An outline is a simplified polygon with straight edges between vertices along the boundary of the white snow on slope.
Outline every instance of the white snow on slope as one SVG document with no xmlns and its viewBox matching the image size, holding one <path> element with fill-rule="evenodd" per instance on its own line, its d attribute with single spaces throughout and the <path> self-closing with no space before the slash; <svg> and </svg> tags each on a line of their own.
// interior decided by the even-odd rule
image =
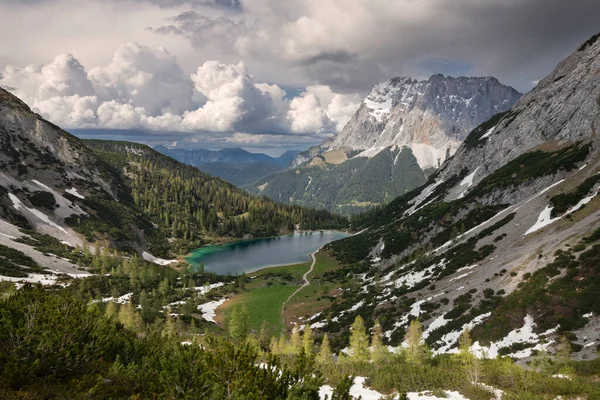
<svg viewBox="0 0 600 400">
<path fill-rule="evenodd" d="M 142 258 L 147 261 L 151 262 L 155 264 L 165 266 L 173 263 L 177 263 L 179 261 L 175 259 L 173 260 L 167 260 L 159 258 L 158 258 L 147 252 L 143 252 L 142 254 Z"/>
<path fill-rule="evenodd" d="M 491 315 L 491 312 L 487 312 L 489 313 L 482 314 L 476 317 L 470 322 L 463 325 L 460 330 L 457 330 L 446 334 L 438 341 L 445 344 L 433 352 L 435 355 L 456 352 L 456 349 L 450 349 L 455 345 L 463 331 L 466 329 L 470 331 L 476 326 L 480 324 L 487 318 Z"/>
<path fill-rule="evenodd" d="M 116 298 L 112 297 L 102 298 L 101 302 L 105 303 L 111 301 L 118 304 L 125 304 L 129 302 L 133 293 L 128 293 L 126 294 Z"/>
<path fill-rule="evenodd" d="M 559 220 L 563 217 L 577 211 L 590 202 L 598 193 L 598 191 L 593 194 L 580 200 L 577 204 L 568 210 L 563 215 L 553 218 L 552 219 L 551 215 L 553 208 L 552 206 L 548 205 L 546 207 L 540 214 L 535 224 L 530 228 L 526 231 L 524 235 L 527 235 L 534 232 L 539 230 Z"/>
<path fill-rule="evenodd" d="M 527 315 L 524 320 L 524 324 L 521 328 L 511 331 L 506 337 L 499 341 L 490 344 L 490 346 L 482 346 L 477 342 L 474 343 L 471 349 L 473 353 L 479 357 L 488 358 L 496 358 L 499 354 L 500 349 L 511 347 L 515 343 L 535 344 L 535 347 L 525 349 L 509 355 L 514 358 L 523 358 L 531 356 L 533 349 L 538 350 L 545 350 L 548 345 L 552 343 L 551 340 L 544 344 L 540 343 L 541 338 L 554 332 L 556 328 L 550 330 L 539 335 L 534 332 L 535 324 L 533 317 Z"/>
<path fill-rule="evenodd" d="M 349 309 L 349 310 L 347 311 L 352 312 L 357 310 L 364 305 L 364 300 L 362 300 L 360 301 Z"/>
<path fill-rule="evenodd" d="M 387 398 L 386 395 L 374 390 L 368 388 L 365 385 L 366 377 L 355 377 L 355 378 L 349 392 L 351 398 L 356 399 L 360 398 L 363 400 L 379 400 L 383 398 Z M 407 393 L 408 400 L 470 400 L 455 391 L 444 391 L 446 397 L 439 397 L 435 396 L 429 391 L 425 391 L 421 392 L 411 392 Z M 323 400 L 326 398 L 331 399 L 333 392 L 333 388 L 328 385 L 323 385 L 319 391 L 319 398 Z M 398 399 L 398 395 L 394 395 L 392 399 Z"/>
<path fill-rule="evenodd" d="M 496 127 L 495 125 L 494 127 L 490 128 L 485 134 L 481 136 L 479 140 L 481 140 L 487 138 L 492 134 Z"/>
<path fill-rule="evenodd" d="M 450 320 L 445 319 L 446 312 L 440 316 L 435 319 L 427 328 L 423 333 L 423 339 L 427 339 L 431 333 L 435 330 L 440 328 L 446 325 Z"/>
<path fill-rule="evenodd" d="M 432 392 L 424 391 L 426 392 L 411 392 L 407 393 L 407 398 L 410 400 L 470 400 L 463 396 L 458 392 L 454 391 L 444 391 L 446 397 L 438 397 L 433 395 Z"/>
<path fill-rule="evenodd" d="M 553 207 L 547 205 L 544 210 L 540 214 L 536 222 L 533 226 L 526 231 L 524 235 L 527 235 L 534 232 L 539 230 L 561 219 L 560 217 L 551 218 L 551 214 Z"/>
<path fill-rule="evenodd" d="M 29 208 L 23 205 L 19 198 L 13 194 L 9 192 L 9 197 L 13 203 L 13 207 L 17 210 L 26 210 L 35 216 L 43 222 L 52 227 L 58 229 L 64 233 L 67 233 L 65 229 L 59 225 L 49 219 L 49 217 L 40 211 L 34 208 Z"/>
<path fill-rule="evenodd" d="M 196 287 L 194 288 L 198 293 L 202 295 L 205 294 L 211 290 L 217 288 L 222 287 L 224 284 L 224 282 L 219 282 L 217 283 L 216 283 L 208 285 Z"/>
<path fill-rule="evenodd" d="M 477 167 L 472 173 L 467 176 L 461 181 L 460 186 L 467 186 L 467 188 L 471 187 L 473 184 L 474 177 L 480 167 Z"/>
<path fill-rule="evenodd" d="M 52 192 L 52 189 L 46 185 L 36 180 L 32 180 L 32 182 L 33 182 L 39 186 L 46 191 Z"/>
<path fill-rule="evenodd" d="M 79 194 L 76 188 L 69 188 L 71 189 L 67 189 L 65 192 L 70 194 L 76 197 L 81 199 L 85 199 L 85 197 L 83 195 Z"/>
<path fill-rule="evenodd" d="M 473 181 L 476 174 L 479 168 L 478 166 L 472 173 L 467 176 L 460 182 L 459 187 L 461 188 L 464 186 L 466 186 L 463 190 L 459 195 L 458 197 L 459 199 L 465 196 L 465 195 L 469 188 L 473 185 Z"/>
<path fill-rule="evenodd" d="M 52 285 L 56 284 L 56 275 L 34 274 L 30 274 L 25 278 L 20 277 L 16 277 L 0 276 L 0 281 L 5 281 L 19 283 L 39 283 L 43 285 Z"/>
<path fill-rule="evenodd" d="M 222 299 L 205 303 L 198 306 L 198 310 L 202 313 L 202 317 L 207 321 L 215 323 L 214 317 L 216 316 L 216 309 L 220 306 L 225 303 L 226 299 L 224 298 Z"/>
</svg>

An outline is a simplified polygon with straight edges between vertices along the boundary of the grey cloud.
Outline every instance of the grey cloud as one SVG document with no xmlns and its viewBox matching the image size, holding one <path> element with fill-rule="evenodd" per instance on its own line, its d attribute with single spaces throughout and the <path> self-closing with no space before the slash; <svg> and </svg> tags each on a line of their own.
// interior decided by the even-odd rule
<svg viewBox="0 0 600 400">
<path fill-rule="evenodd" d="M 307 66 L 319 63 L 326 62 L 337 64 L 346 64 L 353 60 L 357 58 L 357 54 L 352 53 L 344 50 L 336 50 L 338 51 L 325 52 L 312 56 L 300 61 L 299 64 L 302 65 Z"/>
<path fill-rule="evenodd" d="M 307 83 L 332 84 L 337 91 L 367 90 L 378 80 L 398 75 L 421 77 L 437 72 L 452 74 L 464 72 L 474 75 L 492 75 L 522 91 L 529 90 L 533 81 L 543 76 L 580 43 L 599 29 L 600 2 L 596 0 L 514 0 L 492 1 L 468 0 L 426 0 L 417 2 L 409 0 L 385 1 L 329 0 L 329 14 L 323 12 L 323 4 L 316 0 L 289 0 L 284 8 L 275 0 L 249 1 L 245 3 L 243 17 L 252 24 L 224 19 L 212 20 L 209 25 L 200 14 L 196 14 L 199 24 L 175 22 L 177 33 L 188 37 L 197 48 L 202 49 L 207 31 L 214 31 L 220 23 L 227 32 L 222 38 L 213 38 L 221 43 L 225 53 L 237 52 L 250 65 L 260 65 L 264 81 L 269 73 L 282 85 L 286 79 L 299 76 Z M 438 65 L 439 71 L 431 70 L 432 64 L 422 60 L 448 60 Z M 456 66 L 469 66 L 462 70 Z"/>
</svg>

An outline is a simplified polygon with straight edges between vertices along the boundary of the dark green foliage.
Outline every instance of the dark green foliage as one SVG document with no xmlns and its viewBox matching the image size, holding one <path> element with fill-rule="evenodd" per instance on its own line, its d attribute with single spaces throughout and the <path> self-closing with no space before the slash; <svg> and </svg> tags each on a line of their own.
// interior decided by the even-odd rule
<svg viewBox="0 0 600 400">
<path fill-rule="evenodd" d="M 477 147 L 485 143 L 481 141 L 481 137 L 487 133 L 489 129 L 491 129 L 498 125 L 502 120 L 511 118 L 514 112 L 509 110 L 509 111 L 497 114 L 493 116 L 487 121 L 483 123 L 474 129 L 465 139 L 463 143 L 469 149 Z"/>
<path fill-rule="evenodd" d="M 577 164 L 583 162 L 587 156 L 590 150 L 590 144 L 577 143 L 552 152 L 536 151 L 523 154 L 505 165 L 493 173 L 482 180 L 477 187 L 467 194 L 466 198 L 472 199 L 486 194 L 494 190 L 500 190 L 507 187 L 514 186 L 518 186 L 519 184 L 538 177 L 551 175 L 561 170 L 570 171 L 577 168 Z"/>
<path fill-rule="evenodd" d="M 589 178 L 588 178 L 572 192 L 568 193 L 564 193 L 554 196 L 549 200 L 553 208 L 551 213 L 551 217 L 556 217 L 562 215 L 570 208 L 576 205 L 581 200 L 588 195 L 600 180 L 600 175 L 595 175 Z"/>
<path fill-rule="evenodd" d="M 29 199 L 34 207 L 41 207 L 51 211 L 52 211 L 58 206 L 52 193 L 45 191 L 36 191 L 29 195 Z"/>
<path fill-rule="evenodd" d="M 473 338 L 484 338 L 488 340 L 497 340 L 503 337 L 510 331 L 522 325 L 523 318 L 528 314 L 534 316 L 540 332 L 553 328 L 559 324 L 562 331 L 571 331 L 583 327 L 588 320 L 581 315 L 591 312 L 600 314 L 600 304 L 597 300 L 597 294 L 600 290 L 600 272 L 597 267 L 600 262 L 600 245 L 595 244 L 588 250 L 582 253 L 577 257 L 570 252 L 559 251 L 552 263 L 532 274 L 528 279 L 523 281 L 519 289 L 505 297 L 484 325 L 475 328 Z M 562 271 L 563 275 L 557 278 Z"/>
<path fill-rule="evenodd" d="M 300 358 L 292 369 L 282 364 L 274 357 L 268 357 L 269 368 L 259 368 L 256 351 L 245 345 L 237 346 L 224 339 L 207 337 L 203 348 L 197 345 L 181 346 L 176 339 L 151 335 L 139 337 L 87 306 L 64 291 L 54 292 L 38 287 L 27 287 L 0 303 L 0 391 L 10 397 L 17 391 L 45 398 L 51 397 L 109 399 L 134 397 L 138 398 L 269 399 L 315 399 L 322 381 L 309 360 Z"/>
<path fill-rule="evenodd" d="M 213 176 L 218 177 L 235 185 L 240 187 L 251 184 L 263 178 L 281 171 L 285 167 L 275 164 L 262 162 L 252 163 L 240 163 L 219 162 L 209 163 L 198 164 L 196 168 Z"/>
<path fill-rule="evenodd" d="M 284 171 L 257 182 L 250 191 L 264 195 L 277 201 L 327 209 L 346 214 L 356 214 L 374 206 L 388 202 L 425 182 L 426 178 L 411 151 L 405 148 L 400 150 L 385 149 L 372 158 L 360 157 L 351 158 L 340 164 L 297 168 Z"/>
<path fill-rule="evenodd" d="M 20 251 L 0 244 L 0 275 L 15 277 L 27 277 L 29 273 L 46 273 L 43 268 L 38 265 L 33 259 Z"/>
<path fill-rule="evenodd" d="M 330 243 L 324 247 L 325 249 L 330 251 L 334 257 L 342 263 L 349 264 L 359 262 L 366 259 L 374 246 L 377 244 L 378 240 L 377 236 L 369 232 L 358 235 L 354 235 L 347 238 Z"/>
</svg>

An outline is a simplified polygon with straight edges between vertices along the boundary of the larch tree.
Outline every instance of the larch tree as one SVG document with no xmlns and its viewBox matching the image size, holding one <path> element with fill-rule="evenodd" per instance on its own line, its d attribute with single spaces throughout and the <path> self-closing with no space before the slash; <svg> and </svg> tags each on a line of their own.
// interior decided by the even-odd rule
<svg viewBox="0 0 600 400">
<path fill-rule="evenodd" d="M 235 305 L 232 311 L 229 322 L 229 335 L 235 342 L 241 343 L 245 341 L 247 337 L 249 328 L 249 318 L 248 311 L 245 305 L 240 308 Z"/>
<path fill-rule="evenodd" d="M 292 331 L 292 335 L 291 336 L 290 341 L 287 352 L 290 354 L 299 354 L 302 348 L 302 340 L 300 334 L 299 329 L 297 325 L 295 325 Z"/>
<path fill-rule="evenodd" d="M 428 359 L 428 351 L 423 339 L 423 333 L 421 323 L 417 320 L 413 320 L 410 324 L 407 332 L 405 336 L 405 340 L 408 346 L 404 350 L 407 362 L 412 364 L 421 365 Z"/>
<path fill-rule="evenodd" d="M 372 358 L 375 362 L 379 362 L 384 360 L 388 357 L 389 353 L 388 349 L 383 343 L 383 334 L 382 327 L 379 321 L 380 320 L 376 320 L 373 329 L 371 339 Z"/>
<path fill-rule="evenodd" d="M 459 338 L 459 348 L 458 359 L 467 377 L 468 381 L 475 385 L 479 384 L 483 370 L 482 361 L 471 352 L 472 342 L 469 331 L 465 329 Z"/>
<path fill-rule="evenodd" d="M 363 319 L 359 314 L 355 319 L 355 320 L 351 327 L 351 334 L 349 342 L 351 355 L 350 356 L 353 361 L 369 361 L 370 356 L 369 351 L 369 340 L 364 323 Z"/>
<path fill-rule="evenodd" d="M 304 330 L 302 341 L 302 346 L 307 357 L 308 356 L 312 356 L 314 353 L 314 335 L 311 328 L 310 329 L 310 325 L 307 324 Z"/>
<path fill-rule="evenodd" d="M 329 339 L 326 332 L 323 337 L 319 352 L 316 357 L 316 361 L 321 365 L 326 366 L 333 364 L 333 356 L 331 350 Z"/>
<path fill-rule="evenodd" d="M 116 317 L 118 312 L 118 309 L 115 303 L 112 300 L 108 302 L 105 311 L 105 316 L 108 318 Z"/>
</svg>

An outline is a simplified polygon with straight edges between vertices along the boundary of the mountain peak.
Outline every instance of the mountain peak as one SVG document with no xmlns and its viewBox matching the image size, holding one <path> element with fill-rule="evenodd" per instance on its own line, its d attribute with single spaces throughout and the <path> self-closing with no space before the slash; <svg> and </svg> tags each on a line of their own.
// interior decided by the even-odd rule
<svg viewBox="0 0 600 400">
<path fill-rule="evenodd" d="M 407 77 L 397 77 L 374 85 L 370 93 L 363 101 L 358 111 L 335 139 L 328 146 L 322 145 L 329 150 L 344 148 L 361 151 L 360 156 L 372 157 L 387 147 L 410 147 L 422 168 L 438 167 L 448 156 L 453 154 L 470 131 L 497 113 L 507 111 L 522 95 L 511 87 L 501 84 L 495 77 L 453 77 L 435 73 L 427 80 L 418 80 Z"/>
</svg>

